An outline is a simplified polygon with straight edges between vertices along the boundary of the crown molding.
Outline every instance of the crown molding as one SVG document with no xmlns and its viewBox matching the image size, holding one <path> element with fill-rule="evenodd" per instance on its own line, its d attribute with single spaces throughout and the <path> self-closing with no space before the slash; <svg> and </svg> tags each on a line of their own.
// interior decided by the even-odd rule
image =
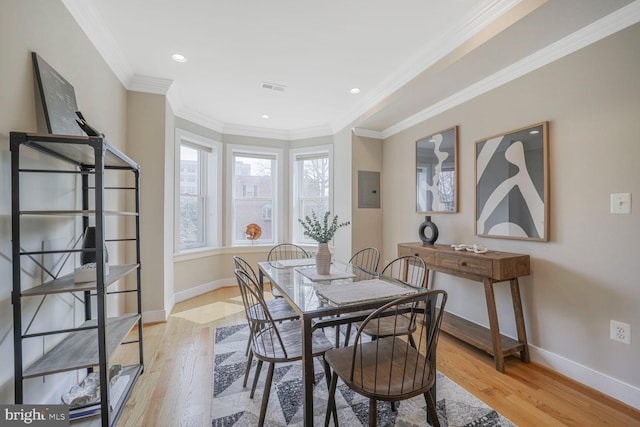
<svg viewBox="0 0 640 427">
<path fill-rule="evenodd" d="M 436 103 L 414 115 L 382 131 L 383 138 L 387 138 L 450 109 L 518 78 L 559 59 L 639 22 L 640 22 L 640 0 L 636 0 L 628 5 L 573 33 L 568 36 L 505 68 Z"/>
<path fill-rule="evenodd" d="M 120 81 L 125 88 L 129 89 L 129 84 L 134 79 L 134 74 L 132 69 L 124 54 L 118 46 L 111 32 L 91 2 L 87 1 L 83 1 L 61 0 L 64 5 L 91 42 Z"/>
<path fill-rule="evenodd" d="M 262 138 L 284 140 L 290 140 L 290 131 L 282 129 L 276 129 L 257 127 L 231 123 L 225 123 L 223 130 L 224 134 L 245 136 Z"/>
<path fill-rule="evenodd" d="M 367 113 L 373 106 L 383 102 L 389 96 L 427 69 L 481 31 L 497 19 L 522 2 L 524 0 L 488 0 L 481 3 L 469 11 L 465 22 L 427 43 L 420 53 L 397 69 L 393 74 L 382 82 L 375 88 L 354 108 L 340 119 L 331 124 L 334 129 L 341 129 L 349 125 L 359 117 Z"/>
<path fill-rule="evenodd" d="M 173 83 L 173 80 L 156 77 L 136 75 L 134 75 L 129 84 L 128 90 L 156 94 L 166 95 Z"/>
<path fill-rule="evenodd" d="M 353 127 L 352 130 L 353 134 L 360 137 L 372 138 L 377 139 L 383 139 L 384 137 L 382 132 L 374 130 L 372 130 L 364 128 Z"/>
<path fill-rule="evenodd" d="M 196 110 L 192 109 L 188 107 L 182 106 L 183 107 L 174 109 L 176 116 L 212 130 L 221 134 L 224 132 L 225 123 L 200 112 Z"/>
<path fill-rule="evenodd" d="M 289 131 L 290 135 L 289 139 L 292 140 L 310 139 L 311 138 L 327 136 L 332 136 L 336 133 L 332 127 L 327 124 L 311 127 L 291 130 Z"/>
</svg>

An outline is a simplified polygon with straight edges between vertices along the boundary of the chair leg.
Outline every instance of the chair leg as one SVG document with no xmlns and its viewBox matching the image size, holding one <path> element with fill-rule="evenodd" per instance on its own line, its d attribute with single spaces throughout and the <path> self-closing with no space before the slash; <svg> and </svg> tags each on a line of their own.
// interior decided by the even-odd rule
<svg viewBox="0 0 640 427">
<path fill-rule="evenodd" d="M 250 371 L 253 357 L 253 351 L 250 351 L 248 355 L 247 364 L 246 366 L 244 379 L 243 384 L 243 388 L 246 387 L 247 384 Z"/>
<path fill-rule="evenodd" d="M 334 416 L 334 426 L 338 427 L 338 423 L 337 412 L 335 401 L 335 394 L 337 383 L 338 376 L 336 372 L 331 377 L 331 381 L 328 390 L 329 397 L 328 395 L 327 409 L 325 419 L 325 427 L 329 427 L 329 420 L 332 412 Z"/>
<path fill-rule="evenodd" d="M 329 390 L 331 386 L 331 370 L 329 365 L 323 357 L 324 371 L 325 369 L 325 376 L 327 384 L 327 389 Z M 337 416 L 337 409 L 335 403 L 335 399 L 332 411 L 334 418 L 334 425 L 336 426 L 338 425 Z M 334 399 L 335 397 L 335 387 L 334 389 Z M 328 410 L 330 408 L 329 404 L 328 406 Z"/>
<path fill-rule="evenodd" d="M 396 405 L 394 401 L 392 401 L 390 402 L 391 408 L 394 413 L 397 412 L 397 408 Z"/>
<path fill-rule="evenodd" d="M 268 404 L 270 393 L 271 385 L 273 377 L 275 363 L 271 362 L 269 365 L 262 401 L 260 413 L 258 426 L 261 427 L 264 425 L 264 421 L 266 416 L 266 412 Z"/>
<path fill-rule="evenodd" d="M 349 345 L 350 333 L 351 333 L 352 323 L 348 323 L 347 325 L 347 329 L 345 335 L 345 340 L 344 345 L 345 347 Z"/>
<path fill-rule="evenodd" d="M 258 361 L 254 375 L 254 379 L 251 392 L 250 394 L 250 398 L 253 398 L 259 377 L 261 368 L 263 363 L 262 360 L 258 360 Z"/>
<path fill-rule="evenodd" d="M 256 327 L 252 324 L 250 324 L 250 331 L 248 340 L 245 352 L 245 355 L 249 355 L 250 348 L 252 340 L 253 335 L 255 331 L 254 332 L 254 327 Z"/>
<path fill-rule="evenodd" d="M 427 406 L 427 410 L 428 416 L 430 423 L 433 427 L 440 427 L 439 419 L 437 415 L 436 404 L 433 398 L 431 391 L 427 391 L 424 395 Z"/>
<path fill-rule="evenodd" d="M 369 400 L 369 427 L 376 427 L 377 423 L 377 402 L 375 399 L 371 398 Z"/>
<path fill-rule="evenodd" d="M 417 348 L 415 342 L 415 341 L 412 334 L 411 333 L 408 335 L 408 339 L 410 344 L 413 348 Z"/>
</svg>

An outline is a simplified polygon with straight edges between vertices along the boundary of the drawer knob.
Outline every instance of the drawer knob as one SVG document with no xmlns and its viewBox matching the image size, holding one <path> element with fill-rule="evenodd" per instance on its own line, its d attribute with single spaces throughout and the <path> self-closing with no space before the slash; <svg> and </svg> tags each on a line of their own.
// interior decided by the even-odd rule
<svg viewBox="0 0 640 427">
<path fill-rule="evenodd" d="M 461 263 L 460 261 L 460 266 L 467 266 L 467 262 L 466 261 L 462 261 Z"/>
</svg>

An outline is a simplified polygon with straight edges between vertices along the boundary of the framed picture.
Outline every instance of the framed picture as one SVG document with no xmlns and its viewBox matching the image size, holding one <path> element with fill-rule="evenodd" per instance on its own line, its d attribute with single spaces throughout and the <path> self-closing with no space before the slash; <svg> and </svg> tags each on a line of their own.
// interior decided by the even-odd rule
<svg viewBox="0 0 640 427">
<path fill-rule="evenodd" d="M 548 241 L 549 184 L 548 177 L 548 122 L 542 122 L 531 126 L 481 140 L 475 143 L 476 212 L 475 234 L 480 236 L 528 240 Z"/>
<path fill-rule="evenodd" d="M 450 213 L 457 212 L 457 199 L 458 195 L 457 182 L 457 161 L 458 127 L 456 126 L 428 136 L 416 141 L 416 212 L 421 213 Z"/>
<path fill-rule="evenodd" d="M 73 135 L 84 135 L 83 131 L 76 121 L 77 117 L 76 112 L 78 110 L 76 102 L 75 92 L 73 86 L 59 73 L 36 53 L 32 51 L 32 58 L 40 102 L 36 107 L 39 107 L 38 116 L 42 115 L 46 124 L 46 128 L 47 132 L 52 134 Z"/>
</svg>

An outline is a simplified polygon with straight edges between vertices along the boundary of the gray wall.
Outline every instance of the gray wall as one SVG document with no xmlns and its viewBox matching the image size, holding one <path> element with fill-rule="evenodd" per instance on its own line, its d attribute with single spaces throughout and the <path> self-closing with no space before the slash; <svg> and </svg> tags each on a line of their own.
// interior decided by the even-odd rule
<svg viewBox="0 0 640 427">
<path fill-rule="evenodd" d="M 640 370 L 637 363 L 640 358 L 640 265 L 638 261 L 640 234 L 640 208 L 636 202 L 631 215 L 613 215 L 609 213 L 609 193 L 628 192 L 640 196 L 640 142 L 640 57 L 638 53 L 640 24 L 629 28 L 455 108 L 384 140 L 383 153 L 384 255 L 393 258 L 398 242 L 418 241 L 417 229 L 424 216 L 415 213 L 415 170 L 405 167 L 414 161 L 415 140 L 444 128 L 459 124 L 459 214 L 431 215 L 440 230 L 439 243 L 481 243 L 490 249 L 531 254 L 533 274 L 521 280 L 526 323 L 534 360 L 553 367 L 606 393 L 611 376 L 625 395 L 634 394 L 634 406 L 639 407 Z M 546 120 L 550 123 L 550 241 L 546 243 L 474 237 L 474 143 L 478 140 Z M 484 325 L 488 324 L 482 286 L 466 280 L 437 275 L 434 285 L 450 292 L 448 310 Z M 508 335 L 516 336 L 507 285 L 498 285 L 497 298 L 501 326 Z M 612 318 L 632 325 L 631 346 L 609 340 L 609 325 Z"/>
</svg>

